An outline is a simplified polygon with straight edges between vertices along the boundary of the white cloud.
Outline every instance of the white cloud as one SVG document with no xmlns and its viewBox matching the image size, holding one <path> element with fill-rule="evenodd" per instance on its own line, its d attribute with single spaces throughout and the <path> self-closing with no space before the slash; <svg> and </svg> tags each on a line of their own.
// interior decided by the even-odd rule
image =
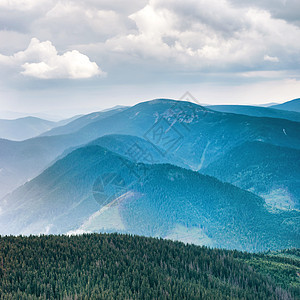
<svg viewBox="0 0 300 300">
<path fill-rule="evenodd" d="M 262 57 L 271 48 L 274 56 L 265 56 L 265 60 L 281 62 L 283 64 L 292 60 L 299 61 L 300 44 L 294 41 L 300 39 L 300 28 L 280 19 L 274 19 L 267 10 L 249 7 L 235 7 L 226 0 L 188 0 L 179 2 L 175 0 L 150 0 L 148 5 L 129 17 L 136 22 L 138 31 L 125 35 L 112 38 L 106 42 L 106 46 L 114 52 L 127 53 L 131 56 L 135 55 L 143 59 L 152 59 L 163 62 L 164 66 L 177 64 L 184 69 L 196 70 L 209 68 L 222 70 L 242 67 L 252 69 L 254 65 L 262 68 L 263 64 Z"/>
<path fill-rule="evenodd" d="M 53 1 L 51 0 L 37 0 L 39 1 L 33 0 L 0 0 L 0 7 L 6 9 L 10 10 L 29 11 L 37 8 L 38 7 L 44 6 L 53 3 Z"/>
<path fill-rule="evenodd" d="M 105 74 L 98 66 L 95 62 L 91 62 L 89 58 L 85 55 L 76 50 L 68 51 L 61 55 L 58 54 L 56 49 L 50 41 L 41 42 L 34 37 L 25 51 L 18 52 L 11 56 L 0 55 L 0 63 L 9 66 L 21 66 L 23 69 L 22 74 L 28 76 L 44 79 L 67 78 L 73 79 L 88 78 L 98 75 L 105 76 Z"/>
<path fill-rule="evenodd" d="M 273 57 L 268 55 L 264 55 L 264 60 L 266 61 L 275 62 L 279 62 L 279 61 L 278 57 Z"/>
</svg>

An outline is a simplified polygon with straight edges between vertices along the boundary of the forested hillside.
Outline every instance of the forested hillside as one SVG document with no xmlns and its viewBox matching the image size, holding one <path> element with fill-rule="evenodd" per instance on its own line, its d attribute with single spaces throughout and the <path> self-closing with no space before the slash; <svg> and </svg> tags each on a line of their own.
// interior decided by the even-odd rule
<svg viewBox="0 0 300 300">
<path fill-rule="evenodd" d="M 297 299 L 299 295 L 299 275 L 300 269 L 299 250 L 290 250 L 283 252 L 264 254 L 250 254 L 202 247 L 164 240 L 134 236 L 111 234 L 93 234 L 77 236 L 56 236 L 4 237 L 0 238 L 0 299 L 184 299 Z"/>
<path fill-rule="evenodd" d="M 228 182 L 241 188 L 252 192 L 263 197 L 268 205 L 283 209 L 299 209 L 300 207 L 300 151 L 292 148 L 280 147 L 266 143 L 255 141 L 257 142 L 247 142 L 233 149 L 201 171 L 201 172 L 215 177 L 224 182 Z"/>
<path fill-rule="evenodd" d="M 223 183 L 212 177 L 168 164 L 157 164 L 147 165 L 133 162 L 117 154 L 99 146 L 94 145 L 81 148 L 76 150 L 57 162 L 40 175 L 0 201 L 2 212 L 0 220 L 0 234 L 65 234 L 71 232 L 83 233 L 98 232 L 116 232 L 167 238 L 208 246 L 249 251 L 258 251 L 275 250 L 300 246 L 299 231 L 299 211 L 279 211 L 275 214 L 267 209 L 262 198 L 227 183 Z"/>
</svg>

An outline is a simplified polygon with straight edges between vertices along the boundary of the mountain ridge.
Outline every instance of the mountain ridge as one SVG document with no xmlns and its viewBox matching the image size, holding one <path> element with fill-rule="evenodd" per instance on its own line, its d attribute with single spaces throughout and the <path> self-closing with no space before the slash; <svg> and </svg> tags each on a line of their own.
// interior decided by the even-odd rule
<svg viewBox="0 0 300 300">
<path fill-rule="evenodd" d="M 292 121 L 300 122 L 300 113 L 298 112 L 283 110 L 273 108 L 269 107 L 251 106 L 247 105 L 213 105 L 211 106 L 207 106 L 208 108 L 221 112 L 233 113 L 238 114 L 242 114 L 250 116 L 261 117 L 266 117 L 275 118 L 286 119 Z"/>
<path fill-rule="evenodd" d="M 289 111 L 293 111 L 300 112 L 300 98 L 298 98 L 285 102 L 284 103 L 271 106 L 272 108 L 285 110 Z"/>
<path fill-rule="evenodd" d="M 181 240 L 187 240 L 212 246 L 254 251 L 262 249 L 276 249 L 297 246 L 297 228 L 299 212 L 284 212 L 270 213 L 264 206 L 264 200 L 255 195 L 209 176 L 168 164 L 147 165 L 139 163 L 134 163 L 119 155 L 99 146 L 88 146 L 75 150 L 46 170 L 40 175 L 0 201 L 1 212 L 0 227 L 8 229 L 0 234 L 65 233 L 79 229 L 95 213 L 104 209 L 89 225 L 97 231 L 118 231 L 149 236 L 170 237 Z M 115 220 L 111 229 L 105 220 Z M 118 197 L 124 197 L 121 201 L 113 203 Z M 89 227 L 82 232 L 89 232 Z M 107 185 L 103 182 L 113 182 Z M 9 228 L 4 224 L 10 224 Z"/>
<path fill-rule="evenodd" d="M 6 174 L 13 174 L 17 184 L 14 183 L 10 176 L 2 176 L 1 193 L 0 197 L 39 173 L 67 149 L 71 147 L 78 147 L 104 135 L 117 134 L 134 135 L 145 139 L 155 145 L 157 150 L 162 149 L 161 153 L 162 157 L 171 154 L 182 160 L 184 164 L 195 170 L 201 169 L 230 149 L 248 140 L 260 140 L 277 145 L 295 148 L 300 148 L 300 138 L 298 134 L 300 127 L 299 123 L 281 119 L 251 117 L 243 115 L 229 114 L 217 112 L 208 109 L 185 101 L 165 100 L 156 100 L 142 103 L 87 125 L 76 132 L 65 135 L 57 135 L 34 138 L 17 144 L 10 144 L 4 143 L 7 151 L 3 150 L 2 141 L 0 141 L 0 168 L 5 170 Z"/>
</svg>

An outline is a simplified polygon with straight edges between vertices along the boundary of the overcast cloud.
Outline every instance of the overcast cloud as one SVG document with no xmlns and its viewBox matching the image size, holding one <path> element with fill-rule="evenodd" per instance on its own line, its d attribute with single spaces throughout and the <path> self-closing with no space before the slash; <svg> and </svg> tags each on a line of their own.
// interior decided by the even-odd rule
<svg viewBox="0 0 300 300">
<path fill-rule="evenodd" d="M 131 104 L 149 98 L 153 94 L 146 88 L 151 84 L 164 85 L 164 96 L 174 97 L 174 87 L 181 86 L 182 93 L 193 85 L 195 97 L 205 97 L 204 102 L 218 103 L 227 101 L 214 93 L 209 94 L 209 86 L 214 89 L 232 85 L 232 99 L 238 103 L 251 102 L 249 98 L 239 99 L 240 95 L 234 87 L 247 88 L 267 82 L 266 86 L 275 85 L 282 85 L 282 90 L 294 83 L 287 98 L 300 96 L 300 2 L 296 0 L 185 0 L 135 0 L 131 1 L 85 0 L 0 0 L 0 105 L 6 109 L 14 109 L 13 104 L 26 102 L 27 97 L 45 98 L 44 103 L 40 103 L 40 108 L 51 109 L 50 98 L 54 106 L 66 96 L 81 92 L 86 101 L 81 106 L 95 105 L 97 98 L 99 106 L 108 107 L 110 98 L 123 104 Z M 122 96 L 116 93 L 116 87 L 121 85 L 131 85 L 131 93 Z M 268 93 L 256 95 L 252 102 L 257 103 L 267 100 Z M 144 99 L 132 99 L 138 95 Z M 80 102 L 80 96 L 77 100 L 77 106 Z M 279 95 L 274 93 L 274 99 Z M 55 95 L 54 101 L 51 95 Z M 89 104 L 87 98 L 91 99 Z"/>
</svg>

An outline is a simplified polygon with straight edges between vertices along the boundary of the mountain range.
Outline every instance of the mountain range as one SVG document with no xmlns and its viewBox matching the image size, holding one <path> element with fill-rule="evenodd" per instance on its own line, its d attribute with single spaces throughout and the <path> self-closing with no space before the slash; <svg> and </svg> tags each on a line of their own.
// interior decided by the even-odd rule
<svg viewBox="0 0 300 300">
<path fill-rule="evenodd" d="M 192 103 L 163 99 L 153 101 L 145 102 L 126 109 L 109 111 L 100 115 L 98 119 L 84 117 L 74 120 L 76 129 L 70 129 L 71 124 L 67 124 L 67 133 L 59 135 L 44 136 L 26 140 L 17 144 L 6 140 L 0 140 L 0 166 L 4 174 L 0 186 L 3 191 L 2 195 L 37 175 L 44 169 L 64 151 L 71 147 L 83 145 L 104 135 L 111 134 L 121 134 L 138 136 L 152 143 L 163 158 L 171 153 L 180 159 L 193 170 L 199 170 L 218 158 L 231 149 L 247 141 L 262 141 L 284 147 L 300 148 L 300 122 L 293 122 L 285 119 L 263 118 L 234 114 L 217 112 Z M 79 130 L 78 123 L 84 125 Z M 13 177 L 16 184 L 9 178 Z"/>
<path fill-rule="evenodd" d="M 35 117 L 29 116 L 12 120 L 8 119 L 0 119 L 0 138 L 12 140 L 16 141 L 20 141 L 28 139 L 35 137 L 56 127 L 65 125 L 81 116 L 75 116 L 71 118 L 55 122 Z"/>
<path fill-rule="evenodd" d="M 62 126 L 49 130 L 34 138 L 18 142 L 0 139 L 0 234 L 17 234 L 107 232 L 115 231 L 174 239 L 217 247 L 253 251 L 299 247 L 300 212 L 299 207 L 299 181 L 300 125 L 297 112 L 291 113 L 272 108 L 204 107 L 190 102 L 165 99 L 158 99 L 127 107 L 123 107 L 82 116 Z"/>
</svg>

